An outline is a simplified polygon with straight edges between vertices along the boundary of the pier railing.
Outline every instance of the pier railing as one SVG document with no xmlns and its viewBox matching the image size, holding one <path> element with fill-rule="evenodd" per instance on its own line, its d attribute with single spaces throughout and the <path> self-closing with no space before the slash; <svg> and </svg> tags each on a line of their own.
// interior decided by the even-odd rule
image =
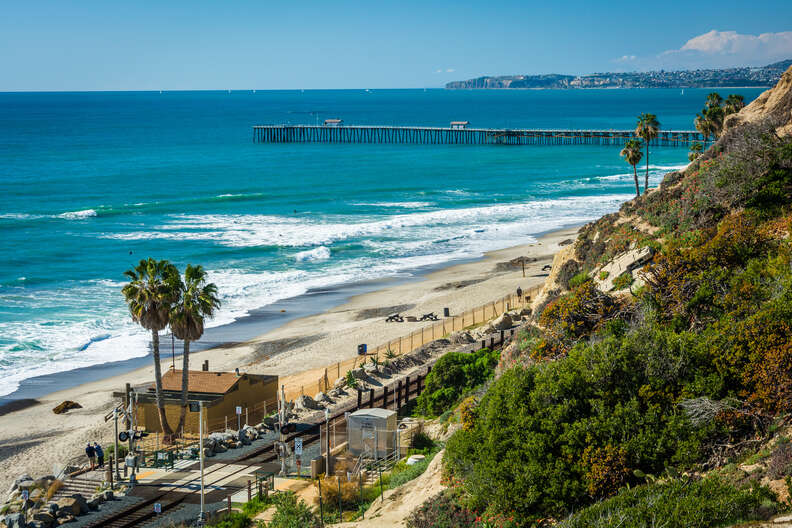
<svg viewBox="0 0 792 528">
<path fill-rule="evenodd" d="M 259 143 L 348 143 L 393 144 L 450 145 L 599 145 L 622 146 L 629 140 L 637 137 L 633 130 L 529 129 L 449 128 L 443 127 L 367 126 L 278 125 L 258 125 L 253 127 L 253 141 Z M 687 146 L 693 142 L 705 140 L 699 132 L 690 130 L 668 130 L 659 132 L 657 137 L 649 142 L 651 146 Z"/>
</svg>

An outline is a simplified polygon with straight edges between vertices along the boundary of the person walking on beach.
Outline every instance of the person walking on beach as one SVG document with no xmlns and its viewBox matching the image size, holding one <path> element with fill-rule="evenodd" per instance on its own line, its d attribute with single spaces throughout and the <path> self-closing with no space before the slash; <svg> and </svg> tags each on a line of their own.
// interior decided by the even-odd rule
<svg viewBox="0 0 792 528">
<path fill-rule="evenodd" d="M 97 459 L 97 467 L 99 468 L 103 468 L 104 466 L 104 453 L 102 447 L 96 442 L 94 442 L 94 449 Z"/>
<path fill-rule="evenodd" d="M 523 292 L 521 288 L 521 287 L 518 286 L 516 292 L 518 300 L 518 302 L 521 302 L 522 300 L 522 296 Z"/>
<path fill-rule="evenodd" d="M 89 442 L 85 448 L 85 452 L 90 464 L 90 469 L 93 470 L 95 469 L 95 456 L 96 454 L 95 449 Z"/>
</svg>

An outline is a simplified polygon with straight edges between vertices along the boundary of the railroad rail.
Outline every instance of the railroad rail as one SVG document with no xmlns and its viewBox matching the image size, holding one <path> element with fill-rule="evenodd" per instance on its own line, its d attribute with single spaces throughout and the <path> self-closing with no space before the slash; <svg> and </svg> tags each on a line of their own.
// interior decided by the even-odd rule
<svg viewBox="0 0 792 528">
<path fill-rule="evenodd" d="M 153 505 L 158 502 L 161 506 L 161 515 L 171 513 L 179 506 L 195 499 L 200 492 L 200 475 L 196 474 L 193 478 L 180 482 L 177 489 L 159 490 L 149 493 L 150 488 L 162 488 L 162 483 L 138 484 L 131 494 L 143 496 L 143 500 L 118 511 L 97 518 L 85 524 L 84 528 L 131 528 L 149 522 L 158 515 L 154 511 Z M 357 399 L 335 408 L 330 417 L 331 422 L 344 417 L 345 413 L 359 409 L 376 407 L 401 409 L 423 391 L 423 382 L 432 368 L 433 361 L 414 373 L 376 389 L 357 390 Z M 277 460 L 274 444 L 270 442 L 232 460 L 208 464 L 204 472 L 204 488 L 211 488 L 219 483 L 259 465 Z M 296 432 L 286 436 L 286 442 L 291 442 L 297 437 L 302 437 L 304 446 L 312 445 L 322 439 L 320 430 L 325 422 L 318 420 L 301 424 Z M 502 346 L 517 330 L 512 329 L 499 332 L 460 348 L 460 352 L 469 353 L 481 348 Z M 227 485 L 223 486 L 226 496 L 240 491 L 242 487 Z M 231 472 L 223 472 L 225 468 L 236 465 L 243 466 Z"/>
<path fill-rule="evenodd" d="M 447 145 L 599 145 L 622 146 L 630 139 L 637 138 L 633 130 L 518 129 L 384 126 L 350 125 L 333 126 L 319 125 L 278 125 L 253 125 L 253 141 L 257 143 L 349 143 Z M 661 130 L 656 137 L 649 142 L 650 146 L 686 147 L 693 142 L 703 142 L 704 138 L 699 132 L 692 130 Z"/>
</svg>

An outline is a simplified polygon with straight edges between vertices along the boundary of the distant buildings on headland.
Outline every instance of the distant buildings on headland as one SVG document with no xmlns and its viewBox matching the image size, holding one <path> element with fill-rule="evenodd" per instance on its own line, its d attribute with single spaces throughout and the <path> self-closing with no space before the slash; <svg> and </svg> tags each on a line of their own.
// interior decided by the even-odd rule
<svg viewBox="0 0 792 528">
<path fill-rule="evenodd" d="M 613 88 L 678 88 L 771 86 L 777 83 L 784 71 L 792 64 L 792 60 L 786 60 L 758 68 L 699 69 L 695 70 L 616 73 L 597 73 L 580 76 L 556 74 L 497 76 L 486 76 L 464 81 L 447 82 L 446 89 L 558 89 Z"/>
</svg>

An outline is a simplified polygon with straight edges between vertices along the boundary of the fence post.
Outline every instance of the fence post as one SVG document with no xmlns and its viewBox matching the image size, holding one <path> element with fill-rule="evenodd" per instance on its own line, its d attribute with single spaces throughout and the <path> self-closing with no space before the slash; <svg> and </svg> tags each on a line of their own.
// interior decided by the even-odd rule
<svg viewBox="0 0 792 528">
<path fill-rule="evenodd" d="M 227 498 L 227 511 L 230 516 L 232 510 L 231 501 L 231 495 L 228 495 Z"/>
<path fill-rule="evenodd" d="M 402 391 L 402 382 L 403 381 L 399 380 L 397 386 L 396 402 L 397 408 L 397 412 L 401 409 Z"/>
<path fill-rule="evenodd" d="M 357 405 L 356 409 L 360 409 L 361 408 L 362 398 L 362 392 L 360 388 L 357 388 Z"/>
<path fill-rule="evenodd" d="M 387 409 L 388 407 L 388 388 L 387 386 L 383 386 L 383 404 L 382 408 Z"/>
<path fill-rule="evenodd" d="M 409 401 L 410 383 L 410 377 L 408 374 L 405 379 L 405 396 L 404 400 L 406 406 L 407 405 Z"/>
<path fill-rule="evenodd" d="M 372 388 L 370 388 L 369 391 L 369 408 L 374 408 L 374 396 L 375 390 Z"/>
<path fill-rule="evenodd" d="M 247 493 L 248 501 L 249 503 L 252 499 L 251 480 L 247 480 Z"/>
</svg>

